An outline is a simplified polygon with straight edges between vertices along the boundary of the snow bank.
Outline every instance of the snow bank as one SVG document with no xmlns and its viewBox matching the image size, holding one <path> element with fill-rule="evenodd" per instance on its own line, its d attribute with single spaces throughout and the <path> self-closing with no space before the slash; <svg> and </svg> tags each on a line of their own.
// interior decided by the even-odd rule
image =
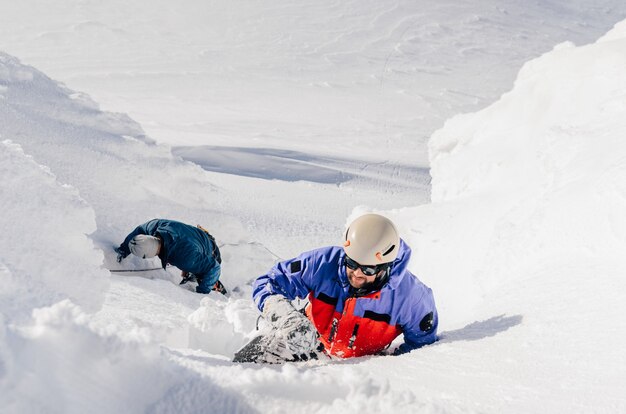
<svg viewBox="0 0 626 414">
<path fill-rule="evenodd" d="M 217 412 L 253 412 L 237 392 L 221 389 L 216 382 L 180 366 L 163 344 L 189 347 L 187 316 L 197 307 L 201 297 L 165 280 L 148 281 L 155 294 L 145 289 L 131 289 L 122 276 L 114 277 L 102 266 L 117 267 L 112 249 L 135 225 L 154 216 L 185 215 L 188 219 L 228 229 L 235 241 L 243 237 L 240 224 L 224 215 L 218 225 L 207 208 L 217 190 L 200 168 L 172 157 L 167 147 L 154 146 L 138 125 L 124 115 L 102 112 L 87 96 L 71 91 L 14 58 L 0 52 L 0 226 L 3 232 L 0 248 L 0 411 L 9 413 L 36 412 L 202 412 L 209 406 Z M 145 265 L 129 259 L 123 266 Z M 163 318 L 163 313 L 173 312 L 170 318 Z M 132 299 L 136 308 L 127 307 Z M 219 364 L 224 358 L 210 360 Z M 151 313 L 161 307 L 160 313 Z"/>
<path fill-rule="evenodd" d="M 432 200 L 448 236 L 443 246 L 455 260 L 443 272 L 457 274 L 460 279 L 469 278 L 470 284 L 479 283 L 482 294 L 527 274 L 557 258 L 569 261 L 586 258 L 598 261 L 617 259 L 622 256 L 626 241 L 626 162 L 626 146 L 623 141 L 626 122 L 624 118 L 626 83 L 625 29 L 622 23 L 597 44 L 577 48 L 570 44 L 561 44 L 553 51 L 524 65 L 516 81 L 514 89 L 488 108 L 478 113 L 458 116 L 447 122 L 445 127 L 433 135 L 430 144 L 433 183 Z"/>
<path fill-rule="evenodd" d="M 20 146 L 8 140 L 0 141 L 0 212 L 0 226 L 4 235 L 0 240 L 0 265 L 6 274 L 0 286 L 0 309 L 8 320 L 29 316 L 31 309 L 52 304 L 59 300 L 68 298 L 92 312 L 100 308 L 108 282 L 108 273 L 101 268 L 103 254 L 94 248 L 94 243 L 86 236 L 96 229 L 94 212 L 72 187 L 59 182 L 47 167 L 38 164 L 29 156 L 25 154 Z"/>
<path fill-rule="evenodd" d="M 453 344 L 455 351 L 449 362 L 467 368 L 459 373 L 464 382 L 480 384 L 465 392 L 455 387 L 455 380 L 437 373 L 431 377 L 432 391 L 455 388 L 455 398 L 475 404 L 479 411 L 482 402 L 491 399 L 489 412 L 595 412 L 623 411 L 626 407 L 622 394 L 626 372 L 623 342 L 626 338 L 624 319 L 626 228 L 626 117 L 626 22 L 622 22 L 595 44 L 577 48 L 567 42 L 523 66 L 512 90 L 494 104 L 478 113 L 455 116 L 431 137 L 432 205 L 389 212 L 400 224 L 404 236 L 415 249 L 412 269 L 433 288 L 440 312 L 441 342 L 428 352 L 443 357 Z"/>
<path fill-rule="evenodd" d="M 169 147 L 153 145 L 151 139 L 145 136 L 140 126 L 126 115 L 100 111 L 97 104 L 83 94 L 75 92 L 52 80 L 38 70 L 23 64 L 11 56 L 0 53 L 0 83 L 5 89 L 0 100 L 0 134 L 18 144 L 38 163 L 47 166 L 60 182 L 70 184 L 93 209 L 96 216 L 97 230 L 93 237 L 99 247 L 103 247 L 107 251 L 138 224 L 155 217 L 184 218 L 202 223 L 219 235 L 223 227 L 236 241 L 244 233 L 236 221 L 224 214 L 217 215 L 206 207 L 215 204 L 220 195 L 220 188 L 210 181 L 201 168 L 172 157 Z"/>
<path fill-rule="evenodd" d="M 143 339 L 139 332 L 132 341 L 123 341 L 112 332 L 100 331 L 90 325 L 88 316 L 67 300 L 48 308 L 37 309 L 33 314 L 34 322 L 13 332 L 0 330 L 0 356 L 4 357 L 2 368 L 0 403 L 6 413 L 46 412 L 71 413 L 151 412 L 156 413 L 181 412 L 203 412 L 210 408 L 211 412 L 233 412 L 237 413 L 254 412 L 237 394 L 223 389 L 211 380 L 194 373 L 171 361 L 167 352 Z"/>
</svg>

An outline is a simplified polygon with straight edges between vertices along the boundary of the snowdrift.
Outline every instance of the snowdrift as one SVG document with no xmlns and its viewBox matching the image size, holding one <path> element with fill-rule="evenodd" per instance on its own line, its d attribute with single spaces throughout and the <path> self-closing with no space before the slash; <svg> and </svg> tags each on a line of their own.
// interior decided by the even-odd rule
<svg viewBox="0 0 626 414">
<path fill-rule="evenodd" d="M 430 143 L 432 186 L 432 205 L 422 208 L 437 216 L 417 231 L 428 232 L 426 237 L 411 236 L 423 253 L 416 267 L 420 272 L 434 275 L 457 275 L 464 302 L 481 300 L 482 295 L 529 276 L 550 264 L 565 262 L 572 268 L 577 261 L 589 261 L 595 263 L 620 262 L 626 239 L 625 203 L 626 189 L 626 146 L 623 142 L 626 80 L 623 75 L 626 63 L 623 51 L 626 24 L 622 23 L 595 44 L 577 48 L 567 42 L 523 67 L 512 90 L 491 106 L 477 113 L 456 116 L 432 137 Z M 437 259 L 427 259 L 432 253 Z"/>
<path fill-rule="evenodd" d="M 432 205 L 390 212 L 402 225 L 408 241 L 416 248 L 413 270 L 432 285 L 441 311 L 442 347 L 448 341 L 466 340 L 475 359 L 482 361 L 479 371 L 495 374 L 471 389 L 471 400 L 480 401 L 491 393 L 506 399 L 489 406 L 495 412 L 621 411 L 626 407 L 620 390 L 626 377 L 622 342 L 626 337 L 623 299 L 626 294 L 624 254 L 626 247 L 626 84 L 626 22 L 621 23 L 594 44 L 578 48 L 567 42 L 523 66 L 512 90 L 482 112 L 455 116 L 433 135 L 429 144 L 432 180 Z M 480 348 L 468 344 L 478 338 L 482 339 Z"/>
<path fill-rule="evenodd" d="M 119 284 L 103 266 L 116 268 L 111 248 L 129 230 L 146 217 L 182 211 L 199 220 L 211 218 L 197 205 L 208 204 L 208 198 L 217 188 L 206 180 L 201 169 L 172 157 L 167 148 L 155 146 L 127 116 L 102 112 L 87 96 L 75 93 L 14 58 L 0 52 L 0 227 L 4 233 L 0 243 L 0 403 L 1 412 L 170 412 L 174 406 L 186 412 L 199 412 L 209 405 L 219 412 L 250 412 L 248 404 L 235 394 L 216 385 L 212 380 L 180 366 L 155 339 L 159 335 L 128 321 L 130 312 L 105 316 L 94 314 L 104 308 Z M 238 228 L 232 225 L 230 233 L 237 237 Z M 196 309 L 201 298 L 196 298 L 192 309 Z"/>
</svg>

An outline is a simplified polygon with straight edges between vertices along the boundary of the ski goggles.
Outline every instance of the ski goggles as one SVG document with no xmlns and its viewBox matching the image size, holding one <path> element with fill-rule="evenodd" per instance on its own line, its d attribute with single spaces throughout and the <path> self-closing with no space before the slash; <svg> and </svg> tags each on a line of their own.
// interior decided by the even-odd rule
<svg viewBox="0 0 626 414">
<path fill-rule="evenodd" d="M 344 259 L 344 263 L 349 269 L 355 270 L 360 269 L 364 275 L 369 276 L 375 276 L 380 272 L 390 267 L 390 263 L 385 263 L 378 265 L 373 266 L 367 265 L 362 265 L 350 258 L 349 256 L 345 255 Z"/>
</svg>

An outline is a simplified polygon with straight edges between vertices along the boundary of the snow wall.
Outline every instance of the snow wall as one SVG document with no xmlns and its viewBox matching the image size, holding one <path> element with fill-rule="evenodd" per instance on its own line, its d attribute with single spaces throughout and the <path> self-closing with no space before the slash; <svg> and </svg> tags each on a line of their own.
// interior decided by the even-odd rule
<svg viewBox="0 0 626 414">
<path fill-rule="evenodd" d="M 433 288 L 441 316 L 441 346 L 460 340 L 468 342 L 493 336 L 490 340 L 467 346 L 467 354 L 456 353 L 455 364 L 467 357 L 478 360 L 481 371 L 497 373 L 509 405 L 502 405 L 503 410 L 559 412 L 566 405 L 574 404 L 582 411 L 624 410 L 622 387 L 626 372 L 623 342 L 626 338 L 625 310 L 626 192 L 626 22 L 622 22 L 594 44 L 578 47 L 566 42 L 523 66 L 511 91 L 489 107 L 476 113 L 454 116 L 429 141 L 432 181 L 432 204 L 389 212 L 414 250 L 412 270 Z M 486 387 L 471 388 L 475 401 L 499 397 Z M 521 395 L 524 387 L 535 390 L 536 398 L 518 397 L 529 405 L 515 405 L 511 395 Z"/>
<path fill-rule="evenodd" d="M 2 413 L 73 412 L 171 412 L 173 407 L 184 412 L 200 412 L 208 406 L 218 412 L 251 412 L 248 404 L 237 395 L 173 361 L 167 351 L 154 341 L 151 333 L 141 329 L 125 332 L 93 322 L 93 313 L 101 308 L 111 275 L 104 267 L 115 267 L 112 245 L 148 215 L 165 216 L 174 211 L 185 212 L 193 220 L 204 222 L 209 219 L 201 205 L 209 205 L 211 195 L 217 190 L 206 181 L 200 168 L 172 157 L 168 148 L 152 145 L 139 126 L 125 115 L 103 112 L 85 95 L 73 92 L 11 56 L 0 53 L 0 226 L 0 405 Z M 117 210 L 126 203 L 134 206 L 123 214 Z"/>
<path fill-rule="evenodd" d="M 393 212 L 409 240 L 419 253 L 414 256 L 413 269 L 428 279 L 442 291 L 449 300 L 466 304 L 457 308 L 459 312 L 484 300 L 485 296 L 510 282 L 528 278 L 550 267 L 575 267 L 593 263 L 615 264 L 624 270 L 623 259 L 626 243 L 626 120 L 624 113 L 626 106 L 626 23 L 622 22 L 594 44 L 578 47 L 568 43 L 558 45 L 550 52 L 523 65 L 512 91 L 503 95 L 500 100 L 480 112 L 453 117 L 432 136 L 429 144 L 432 181 L 432 204 Z"/>
</svg>

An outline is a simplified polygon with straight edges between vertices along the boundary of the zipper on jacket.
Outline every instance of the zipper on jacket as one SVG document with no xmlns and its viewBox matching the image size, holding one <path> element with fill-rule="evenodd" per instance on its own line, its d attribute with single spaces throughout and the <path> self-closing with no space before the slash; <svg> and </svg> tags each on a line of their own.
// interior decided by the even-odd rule
<svg viewBox="0 0 626 414">
<path fill-rule="evenodd" d="M 348 343 L 349 348 L 353 348 L 355 342 L 359 327 L 359 324 L 356 324 L 354 327 L 352 334 L 352 335 L 349 340 L 349 345 Z"/>
<path fill-rule="evenodd" d="M 344 308 L 342 314 L 343 316 L 347 315 L 348 311 L 352 304 L 356 299 L 354 297 L 350 296 L 351 297 L 348 297 L 344 303 Z M 352 314 L 354 310 L 353 306 L 352 305 Z"/>
<path fill-rule="evenodd" d="M 329 343 L 332 343 L 333 340 L 338 326 L 338 320 L 337 318 L 333 318 L 331 329 L 328 340 Z"/>
</svg>

